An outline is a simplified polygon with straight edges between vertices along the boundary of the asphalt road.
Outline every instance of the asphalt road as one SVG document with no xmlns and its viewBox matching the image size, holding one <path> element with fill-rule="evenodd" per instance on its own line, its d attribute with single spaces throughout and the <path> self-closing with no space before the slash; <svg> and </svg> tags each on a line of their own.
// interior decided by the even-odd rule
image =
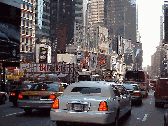
<svg viewBox="0 0 168 126">
<path fill-rule="evenodd" d="M 30 114 L 29 115 L 24 113 L 24 110 L 16 107 L 13 107 L 13 105 L 11 102 L 7 101 L 6 104 L 0 105 L 0 126 L 56 126 L 55 122 L 50 121 L 50 116 L 49 111 L 39 111 L 35 110 Z M 150 126 L 148 125 L 155 126 L 163 126 L 164 124 L 163 117 L 166 110 L 166 108 L 156 108 L 155 106 L 153 92 L 154 94 L 154 91 L 150 91 L 148 97 L 144 99 L 143 98 L 143 103 L 140 105 L 133 104 L 132 109 L 132 114 L 129 116 L 124 116 L 124 117 L 120 119 L 120 126 Z"/>
</svg>

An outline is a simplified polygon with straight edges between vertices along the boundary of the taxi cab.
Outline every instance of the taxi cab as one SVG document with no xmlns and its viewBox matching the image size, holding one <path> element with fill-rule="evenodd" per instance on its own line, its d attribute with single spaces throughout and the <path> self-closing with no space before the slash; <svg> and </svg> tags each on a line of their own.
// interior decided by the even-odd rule
<svg viewBox="0 0 168 126">
<path fill-rule="evenodd" d="M 41 83 L 35 84 L 31 87 L 29 91 L 20 93 L 18 96 L 18 106 L 19 108 L 23 108 L 26 113 L 31 113 L 33 108 L 38 110 L 43 109 L 48 109 L 50 110 L 55 99 L 63 93 L 63 88 L 60 82 L 54 82 L 52 83 Z"/>
</svg>

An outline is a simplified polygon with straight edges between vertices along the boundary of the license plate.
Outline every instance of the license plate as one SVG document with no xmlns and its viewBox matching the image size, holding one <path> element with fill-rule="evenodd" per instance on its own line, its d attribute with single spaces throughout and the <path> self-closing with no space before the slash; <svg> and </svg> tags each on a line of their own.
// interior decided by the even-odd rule
<svg viewBox="0 0 168 126">
<path fill-rule="evenodd" d="M 82 111 L 83 110 L 83 106 L 79 104 L 74 104 L 74 110 L 78 111 Z"/>
<path fill-rule="evenodd" d="M 41 97 L 39 96 L 30 96 L 29 98 L 32 100 L 40 100 Z"/>
</svg>

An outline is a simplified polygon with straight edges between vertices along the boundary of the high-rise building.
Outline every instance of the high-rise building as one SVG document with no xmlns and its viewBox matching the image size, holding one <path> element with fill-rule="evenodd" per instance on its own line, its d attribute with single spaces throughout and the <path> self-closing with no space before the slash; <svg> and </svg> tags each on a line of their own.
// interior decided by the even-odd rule
<svg viewBox="0 0 168 126">
<path fill-rule="evenodd" d="M 68 0 L 52 0 L 50 1 L 51 7 L 51 16 L 50 21 L 51 21 L 50 25 L 51 29 L 50 35 L 51 33 L 51 41 L 53 44 L 52 49 L 53 47 L 55 51 L 56 50 L 60 52 L 62 52 L 66 51 L 66 44 L 72 43 L 73 42 L 74 32 L 74 21 L 75 17 L 74 12 L 75 6 L 74 8 L 75 3 L 74 1 Z"/>
<path fill-rule="evenodd" d="M 74 32 L 74 42 L 80 44 L 82 43 L 83 39 L 83 30 L 84 22 L 83 11 L 84 13 L 83 8 L 83 0 L 75 0 L 75 17 Z"/>
<path fill-rule="evenodd" d="M 123 0 L 125 1 L 120 0 L 114 1 L 116 0 L 106 0 L 104 3 L 105 7 L 104 14 L 105 21 L 105 25 L 109 30 L 109 37 L 113 39 L 114 39 L 113 41 L 115 41 L 115 39 L 116 36 L 120 35 L 125 39 L 131 39 L 131 41 L 134 45 L 136 42 L 136 4 L 135 0 Z"/>
<path fill-rule="evenodd" d="M 22 61 L 25 60 L 28 62 L 30 61 L 34 61 L 36 59 L 32 58 L 34 57 L 35 41 L 35 6 L 36 4 L 34 0 L 22 0 L 21 3 L 21 28 L 20 45 L 20 51 L 21 57 L 20 57 Z"/>
<path fill-rule="evenodd" d="M 95 34 L 94 36 L 94 31 L 95 27 L 97 27 L 100 25 L 98 24 L 104 25 L 104 8 L 105 8 L 104 4 L 104 0 L 90 0 L 88 1 L 87 10 L 87 19 L 86 23 L 87 21 L 86 26 L 87 24 L 86 29 L 86 31 L 89 44 L 89 45 L 93 50 L 94 46 L 93 46 L 95 41 L 94 41 L 95 39 L 94 38 Z"/>
<path fill-rule="evenodd" d="M 50 0 L 36 0 L 36 6 L 35 11 L 36 9 L 35 18 L 36 18 L 35 21 L 35 27 L 36 31 L 35 36 L 39 38 L 49 38 L 50 36 Z"/>
</svg>

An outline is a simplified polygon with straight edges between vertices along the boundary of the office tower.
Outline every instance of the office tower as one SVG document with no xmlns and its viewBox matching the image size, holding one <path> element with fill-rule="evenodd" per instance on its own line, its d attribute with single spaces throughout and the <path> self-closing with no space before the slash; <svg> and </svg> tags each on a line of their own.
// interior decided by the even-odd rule
<svg viewBox="0 0 168 126">
<path fill-rule="evenodd" d="M 95 32 L 98 26 L 101 25 L 103 28 L 104 26 L 104 11 L 105 7 L 104 4 L 104 0 L 90 0 L 88 1 L 87 10 L 87 20 L 86 27 L 87 39 L 88 37 L 87 43 L 89 43 L 89 45 L 93 50 L 95 43 L 95 36 L 96 32 Z"/>
<path fill-rule="evenodd" d="M 78 45 L 82 44 L 83 38 L 83 30 L 84 22 L 83 18 L 84 20 L 83 15 L 83 0 L 75 0 L 75 17 L 74 32 L 74 40 L 75 44 L 80 44 Z"/>
<path fill-rule="evenodd" d="M 68 0 L 52 0 L 50 1 L 51 5 L 51 16 L 50 21 L 51 21 L 50 25 L 51 29 L 51 40 L 54 46 L 54 49 L 58 51 L 59 52 L 65 52 L 66 50 L 66 44 L 73 43 L 74 31 L 74 16 L 75 18 L 74 11 L 75 7 L 74 6 L 74 1 Z"/>
<path fill-rule="evenodd" d="M 36 17 L 35 21 L 35 25 L 36 27 L 35 26 L 36 31 L 35 36 L 40 38 L 44 37 L 42 38 L 49 38 L 50 36 L 50 1 L 48 0 L 36 0 L 36 6 L 35 10 L 36 8 L 35 19 Z"/>
<path fill-rule="evenodd" d="M 104 4 L 105 8 L 104 13 L 105 25 L 109 30 L 109 36 L 111 39 L 115 39 L 112 41 L 116 41 L 115 36 L 116 38 L 119 34 L 120 35 L 125 39 L 131 39 L 131 41 L 134 45 L 136 42 L 136 2 L 133 0 L 124 0 L 126 1 L 118 0 L 105 0 Z"/>
</svg>

